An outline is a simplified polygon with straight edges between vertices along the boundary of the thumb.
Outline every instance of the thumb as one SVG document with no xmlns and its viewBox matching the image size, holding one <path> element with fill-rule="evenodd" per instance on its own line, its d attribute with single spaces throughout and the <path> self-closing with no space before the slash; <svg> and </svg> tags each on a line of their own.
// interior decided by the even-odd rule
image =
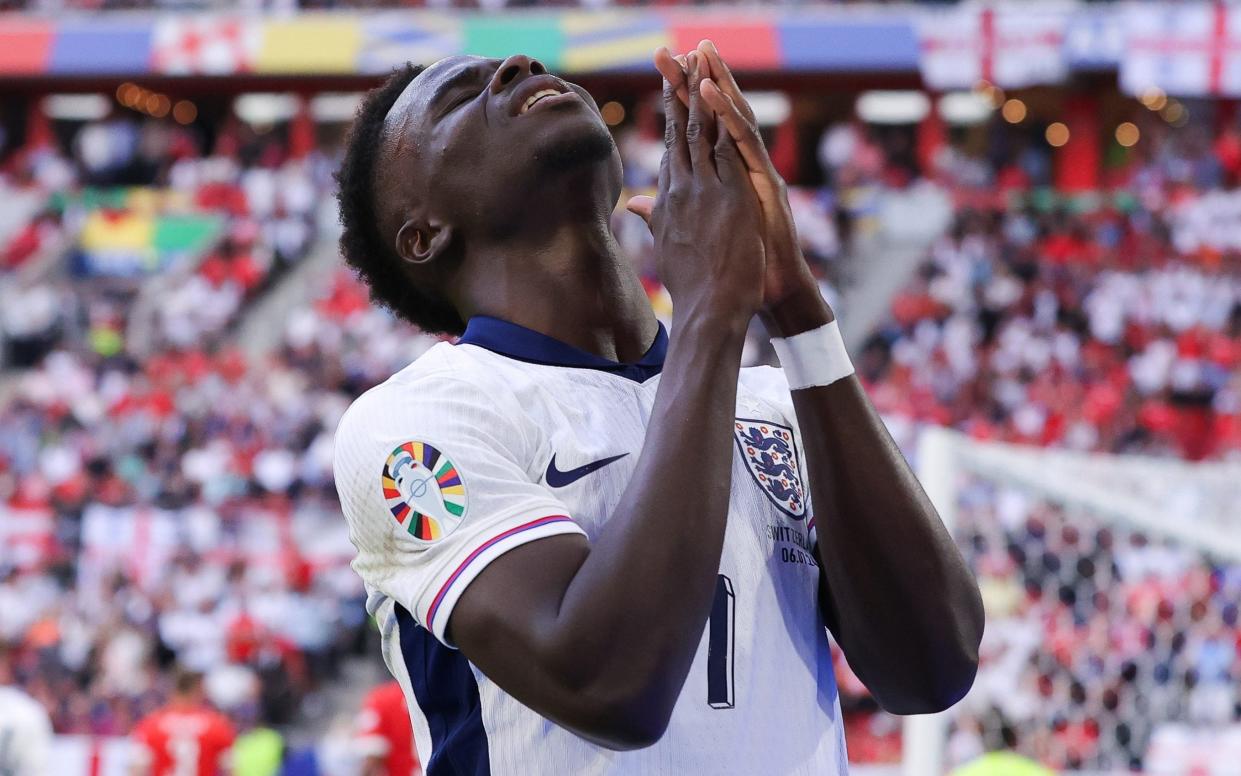
<svg viewBox="0 0 1241 776">
<path fill-rule="evenodd" d="M 625 206 L 628 211 L 641 217 L 647 224 L 650 228 L 653 210 L 655 203 L 655 198 L 650 196 L 642 195 L 630 197 Z"/>
</svg>

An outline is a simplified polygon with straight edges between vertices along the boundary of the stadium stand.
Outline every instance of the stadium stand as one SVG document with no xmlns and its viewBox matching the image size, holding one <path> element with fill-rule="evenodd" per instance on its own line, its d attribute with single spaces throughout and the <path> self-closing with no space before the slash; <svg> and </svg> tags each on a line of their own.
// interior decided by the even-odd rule
<svg viewBox="0 0 1241 776">
<path fill-rule="evenodd" d="M 988 664 L 978 691 L 973 693 L 951 743 L 954 758 L 963 759 L 980 750 L 983 731 L 994 709 L 1016 727 L 1023 750 L 1057 769 L 1103 771 L 1143 767 L 1147 759 L 1179 755 L 1173 767 L 1198 766 L 1212 773 L 1238 756 L 1235 744 L 1210 753 L 1188 747 L 1164 754 L 1151 747 L 1154 731 L 1171 718 L 1211 729 L 1236 721 L 1238 708 L 1234 665 L 1238 636 L 1237 596 L 1241 565 L 1204 558 L 1193 550 L 1032 499 L 1020 491 L 978 483 L 964 498 L 971 506 L 962 513 L 959 531 L 980 574 L 989 607 Z"/>
<path fill-rule="evenodd" d="M 1212 189 L 1226 172 L 1212 149 L 1171 136 L 1152 140 L 1143 159 L 1132 162 L 1124 183 L 1097 202 L 1075 203 L 1066 198 L 1042 199 L 1019 180 L 1032 177 L 1019 165 L 986 171 L 980 186 L 965 186 L 965 171 L 951 170 L 943 177 L 961 202 L 952 230 L 933 247 L 916 283 L 895 298 L 891 323 L 877 335 L 863 360 L 881 412 L 962 428 L 978 438 L 1124 453 L 1159 453 L 1195 460 L 1241 453 L 1241 417 L 1238 413 L 1241 319 L 1240 265 L 1229 241 L 1231 195 Z M 986 204 L 972 195 L 998 184 L 1009 195 Z"/>
<path fill-rule="evenodd" d="M 1208 139 L 1201 133 L 1164 133 L 1154 125 L 1148 145 L 1114 173 L 1116 185 L 1100 196 L 1075 198 L 1038 187 L 1048 182 L 1049 160 L 1031 154 L 1010 163 L 965 155 L 950 145 L 939 155 L 935 176 L 957 203 L 952 229 L 932 246 L 913 283 L 893 299 L 890 319 L 870 340 L 859 362 L 873 399 L 899 435 L 906 421 L 956 427 L 976 440 L 1196 460 L 1241 458 L 1241 298 L 1230 193 L 1218 186 L 1236 177 L 1236 164 L 1218 150 L 1233 139 L 1230 129 Z M 949 742 L 948 762 L 965 763 L 995 741 L 1001 724 L 1014 726 L 1021 751 L 1054 768 L 1095 772 L 1146 768 L 1156 773 L 1225 772 L 1238 757 L 1233 733 L 1209 739 L 1192 730 L 1233 730 L 1241 715 L 1236 669 L 1241 637 L 1236 610 L 1236 562 L 1119 525 L 1087 510 L 1073 510 L 993 482 L 975 481 L 962 494 L 957 534 L 982 582 L 988 609 L 987 658 Z M 851 757 L 896 761 L 899 736 L 894 721 L 873 710 L 861 683 L 843 681 L 851 723 Z"/>
<path fill-rule="evenodd" d="M 0 683 L 15 682 L 48 707 L 58 734 L 115 739 L 165 699 L 175 663 L 206 672 L 210 694 L 245 727 L 303 725 L 353 656 L 375 654 L 330 476 L 332 430 L 347 403 L 437 342 L 371 307 L 358 281 L 336 269 L 317 279 L 306 302 L 284 322 L 278 348 L 256 359 L 243 356 L 234 337 L 239 321 L 308 254 L 334 239 L 330 173 L 337 153 L 331 141 L 307 148 L 281 132 L 256 132 L 230 115 L 196 120 L 192 131 L 135 116 L 89 121 L 34 149 L 7 145 L 0 166 L 0 466 Z M 1197 108 L 1183 127 L 1150 113 L 1136 148 L 1109 143 L 1100 187 L 1087 194 L 1065 190 L 1052 145 L 996 112 L 974 128 L 955 129 L 924 159 L 917 127 L 865 124 L 811 96 L 813 121 L 767 128 L 777 163 L 795 185 L 791 195 L 803 247 L 831 296 L 856 280 L 849 258 L 857 238 L 883 228 L 883 205 L 894 192 L 930 185 L 954 202 L 952 225 L 933 245 L 855 361 L 875 401 L 908 451 L 923 424 L 950 426 L 981 442 L 1015 442 L 1047 448 L 1216 461 L 1241 459 L 1241 139 L 1234 117 Z M 1021 751 L 1052 767 L 1073 770 L 1225 773 L 1236 763 L 1241 681 L 1238 561 L 977 476 L 960 491 L 956 533 L 983 583 L 990 621 L 983 670 L 947 739 L 949 764 L 965 763 L 1010 726 Z M 880 712 L 845 664 L 837 660 L 852 760 L 887 765 L 903 757 L 899 721 Z M 644 90 L 617 131 L 630 192 L 651 190 L 663 146 L 653 96 Z M 649 237 L 638 219 L 618 213 L 616 232 L 643 271 L 655 310 L 667 318 L 669 301 L 653 274 Z M 0 3 L 5 10 L 221 9 L 216 3 L 36 2 Z M 288 2 L 261 8 L 403 7 L 407 4 Z M 771 356 L 756 330 L 745 360 L 760 363 Z"/>
<path fill-rule="evenodd" d="M 333 678 L 340 656 L 364 640 L 364 618 L 330 479 L 330 432 L 356 386 L 314 352 L 293 348 L 263 364 L 250 364 L 227 342 L 227 332 L 252 301 L 304 256 L 316 238 L 331 162 L 319 156 L 290 160 L 282 145 L 247 146 L 221 132 L 211 156 L 200 156 L 188 139 L 147 125 L 142 154 L 91 167 L 82 137 L 98 130 L 114 142 L 134 127 L 99 125 L 81 128 L 72 158 L 49 148 L 8 159 L 4 186 L 40 203 L 10 232 L 4 268 L 12 275 L 65 232 L 71 243 L 35 283 L 16 289 L 5 308 L 8 366 L 26 369 L 10 380 L 0 411 L 0 497 L 4 540 L 0 555 L 0 665 L 50 710 L 58 734 L 123 735 L 166 695 L 173 662 L 206 672 L 213 697 L 243 721 L 286 724 L 297 714 L 302 698 Z M 304 402 L 303 389 L 313 389 L 317 403 Z"/>
</svg>

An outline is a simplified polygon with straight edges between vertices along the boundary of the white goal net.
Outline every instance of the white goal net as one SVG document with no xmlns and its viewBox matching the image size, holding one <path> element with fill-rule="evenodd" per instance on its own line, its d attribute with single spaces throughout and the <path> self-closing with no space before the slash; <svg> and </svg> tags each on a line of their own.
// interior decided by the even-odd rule
<svg viewBox="0 0 1241 776">
<path fill-rule="evenodd" d="M 988 612 L 979 676 L 969 696 L 946 714 L 907 719 L 902 738 L 903 776 L 940 776 L 994 748 L 1016 751 L 1056 770 L 1073 773 L 1241 774 L 1241 462 L 1201 463 L 1049 450 L 975 441 L 944 429 L 927 429 L 919 442 L 916 462 L 920 477 L 978 577 Z"/>
</svg>

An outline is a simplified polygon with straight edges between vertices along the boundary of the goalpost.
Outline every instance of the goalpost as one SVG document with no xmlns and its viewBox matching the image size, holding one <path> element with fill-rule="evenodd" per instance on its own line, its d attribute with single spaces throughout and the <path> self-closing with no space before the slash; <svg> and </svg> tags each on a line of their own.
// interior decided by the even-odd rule
<svg viewBox="0 0 1241 776">
<path fill-rule="evenodd" d="M 1130 627 L 1125 613 L 1109 609 L 1109 598 L 1147 578 L 1134 557 L 1199 574 L 1212 563 L 1241 563 L 1241 462 L 1190 463 L 1176 460 L 1073 452 L 974 440 L 947 429 L 928 427 L 920 433 L 914 464 L 925 489 L 972 564 L 1003 564 L 1026 551 L 1013 545 L 1025 541 L 1042 550 L 1041 562 L 1058 569 L 1049 582 L 1039 580 L 1039 562 L 1028 558 L 1018 566 L 1009 587 L 1037 600 L 1040 613 L 1068 608 L 1097 631 Z M 1043 730 L 1045 711 L 1026 724 L 1030 733 L 1026 747 L 1078 762 L 1079 772 L 1128 769 L 1138 756 L 1148 761 L 1176 748 L 1176 729 L 1182 739 L 1212 725 L 1211 700 L 1201 684 L 1187 686 L 1205 697 L 1172 708 L 1154 696 L 1165 685 L 1152 682 L 1149 694 L 1142 684 L 1145 676 L 1162 670 L 1153 657 L 1150 666 L 1140 654 L 1124 665 L 1125 681 L 1112 690 L 1110 666 L 1089 682 L 1058 676 L 1042 632 L 1027 624 L 1026 654 L 1014 656 L 1005 669 L 1014 676 L 1036 664 L 1048 664 L 1053 678 L 1037 677 L 1059 693 L 1059 682 L 1068 682 L 1077 710 L 1054 719 L 1050 733 Z M 948 740 L 958 715 L 964 715 L 992 669 L 985 657 L 976 686 L 962 703 L 942 714 L 908 717 L 903 724 L 902 776 L 941 776 L 949 769 Z M 1082 538 L 1062 554 L 1070 561 L 1089 559 L 1090 584 L 1085 592 L 1102 597 L 1099 612 L 1078 598 L 1076 570 L 1059 569 L 1056 546 L 1062 532 L 1068 539 Z M 1067 749 L 1054 727 L 1065 719 L 1095 732 L 1098 746 L 1081 754 Z M 1017 613 L 1001 625 L 988 612 L 988 629 L 1004 630 L 1022 622 Z M 1103 654 L 1097 662 L 1121 661 L 1121 655 Z M 1022 523 L 1023 507 L 1038 523 Z M 1182 619 L 1204 616 L 1197 608 Z M 1096 706 L 1103 721 L 1090 721 Z M 1055 707 L 1058 697 L 1042 705 Z M 995 547 L 1007 542 L 1005 553 Z"/>
</svg>

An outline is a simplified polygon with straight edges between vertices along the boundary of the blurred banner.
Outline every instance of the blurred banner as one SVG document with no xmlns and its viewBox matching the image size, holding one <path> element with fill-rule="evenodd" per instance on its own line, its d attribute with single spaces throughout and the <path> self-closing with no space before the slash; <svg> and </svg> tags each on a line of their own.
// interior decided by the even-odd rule
<svg viewBox="0 0 1241 776">
<path fill-rule="evenodd" d="M 983 80 L 1008 88 L 1064 82 L 1073 72 L 1118 69 L 1122 88 L 1135 95 L 1157 89 L 1180 96 L 1241 95 L 1241 35 L 1236 7 L 1221 3 L 1118 3 L 1102 6 L 1072 2 L 1030 3 L 963 3 L 951 7 L 879 6 L 828 7 L 802 10 L 709 8 L 689 10 L 650 9 L 478 12 L 401 11 L 304 13 L 292 18 L 218 14 L 126 15 L 121 18 L 77 16 L 62 18 L 0 17 L 0 76 L 282 75 L 379 74 L 407 61 L 426 63 L 454 53 L 501 56 L 523 51 L 539 58 L 554 69 L 577 73 L 621 71 L 648 67 L 651 50 L 663 44 L 682 51 L 709 36 L 742 71 L 886 72 L 919 73 L 928 87 L 939 90 L 967 88 Z"/>
<path fill-rule="evenodd" d="M 940 90 L 970 88 L 981 80 L 1008 88 L 1016 88 L 1064 81 L 1068 74 L 1068 62 L 1064 48 L 1065 33 L 1073 6 L 1048 4 L 997 7 L 963 4 L 939 12 L 919 14 L 919 32 L 922 49 L 920 64 L 924 81 L 929 88 Z"/>
<path fill-rule="evenodd" d="M 1237 7 L 1221 3 L 1176 5 L 1130 6 L 1125 10 L 1126 46 L 1120 69 L 1122 89 L 1135 95 L 1156 86 L 1169 94 L 1191 96 L 1239 96 L 1241 91 L 1241 14 Z"/>
<path fill-rule="evenodd" d="M 919 68 L 918 18 L 935 12 L 908 8 L 827 8 L 792 11 L 777 9 L 625 10 L 588 12 L 578 10 L 486 13 L 418 11 L 396 12 L 304 13 L 293 19 L 235 15 L 127 15 L 122 19 L 70 18 L 62 20 L 0 17 L 0 75 L 47 76 L 231 75 L 236 74 L 379 74 L 407 61 L 425 63 L 458 52 L 497 57 L 523 51 L 541 59 L 552 68 L 575 72 L 605 72 L 648 67 L 652 50 L 663 44 L 683 51 L 705 37 L 713 38 L 739 70 L 810 70 L 822 72 L 916 72 Z M 1037 14 L 1053 28 L 1062 30 L 1075 6 L 1058 7 L 1056 12 Z M 1063 77 L 1064 65 L 1049 65 L 1042 68 L 1053 77 Z M 1008 12 L 995 11 L 1002 25 L 1010 24 Z M 1007 46 L 1007 41 L 997 38 L 991 46 Z M 1012 17 L 1021 25 L 1028 12 Z"/>
<path fill-rule="evenodd" d="M 160 272 L 186 257 L 196 255 L 215 241 L 221 233 L 222 220 L 214 214 L 194 212 L 186 198 L 165 191 L 143 187 L 86 189 L 75 195 L 56 194 L 49 204 L 56 212 L 77 211 L 82 223 L 74 268 L 80 276 L 136 277 Z"/>
</svg>

